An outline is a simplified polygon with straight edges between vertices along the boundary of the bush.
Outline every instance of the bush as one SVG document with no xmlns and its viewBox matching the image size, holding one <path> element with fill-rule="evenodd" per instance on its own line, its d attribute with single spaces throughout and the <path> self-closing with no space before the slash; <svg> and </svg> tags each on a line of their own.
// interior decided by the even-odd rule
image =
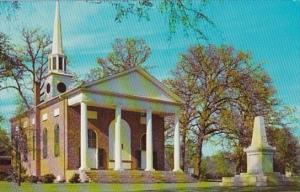
<svg viewBox="0 0 300 192">
<path fill-rule="evenodd" d="M 27 179 L 28 182 L 33 183 L 37 183 L 39 180 L 40 179 L 36 176 L 31 175 L 31 177 L 30 175 Z"/>
<path fill-rule="evenodd" d="M 4 172 L 0 172 L 0 181 L 5 181 L 9 175 L 8 173 Z"/>
<path fill-rule="evenodd" d="M 56 177 L 52 174 L 47 174 L 41 177 L 41 182 L 44 183 L 53 183 Z"/>
<path fill-rule="evenodd" d="M 76 173 L 74 174 L 73 174 L 71 178 L 69 180 L 70 183 L 80 183 L 80 175 Z"/>
</svg>

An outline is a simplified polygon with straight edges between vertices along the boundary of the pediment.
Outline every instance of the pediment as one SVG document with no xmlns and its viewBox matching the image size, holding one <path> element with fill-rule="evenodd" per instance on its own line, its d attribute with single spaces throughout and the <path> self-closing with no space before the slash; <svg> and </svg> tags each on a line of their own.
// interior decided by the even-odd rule
<svg viewBox="0 0 300 192">
<path fill-rule="evenodd" d="M 170 102 L 181 103 L 181 99 L 173 93 L 166 87 L 155 78 L 141 68 L 135 68 L 128 71 L 94 82 L 93 82 L 85 86 L 89 91 L 96 92 L 105 92 L 114 93 L 117 95 L 122 95 L 146 98 L 162 101 Z"/>
</svg>

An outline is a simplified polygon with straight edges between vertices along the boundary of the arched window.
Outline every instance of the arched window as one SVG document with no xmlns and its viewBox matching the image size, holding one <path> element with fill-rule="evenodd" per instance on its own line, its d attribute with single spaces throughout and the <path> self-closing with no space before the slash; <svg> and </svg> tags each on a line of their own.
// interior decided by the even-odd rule
<svg viewBox="0 0 300 192">
<path fill-rule="evenodd" d="M 60 151 L 59 138 L 59 127 L 57 124 L 54 129 L 54 153 L 55 157 L 59 156 Z"/>
<path fill-rule="evenodd" d="M 46 127 L 43 131 L 43 157 L 44 159 L 47 158 L 48 154 L 48 135 Z"/>
<path fill-rule="evenodd" d="M 36 137 L 35 132 L 33 132 L 32 139 L 32 159 L 35 160 L 36 146 Z"/>
<path fill-rule="evenodd" d="M 96 148 L 96 135 L 95 131 L 91 130 L 93 129 L 88 129 L 88 147 L 91 148 Z"/>
<path fill-rule="evenodd" d="M 23 146 L 23 159 L 26 163 L 28 160 L 28 143 L 27 136 L 25 133 L 23 136 L 24 141 Z"/>
</svg>

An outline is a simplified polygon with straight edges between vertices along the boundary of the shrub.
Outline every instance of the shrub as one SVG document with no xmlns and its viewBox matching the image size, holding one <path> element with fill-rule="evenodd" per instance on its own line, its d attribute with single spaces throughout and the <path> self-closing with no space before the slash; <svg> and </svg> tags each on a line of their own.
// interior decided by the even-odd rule
<svg viewBox="0 0 300 192">
<path fill-rule="evenodd" d="M 70 183 L 80 183 L 80 178 L 79 174 L 75 173 L 76 174 L 73 174 L 71 178 L 69 180 Z"/>
<path fill-rule="evenodd" d="M 47 174 L 41 177 L 41 182 L 44 183 L 53 183 L 56 177 L 52 174 Z"/>
<path fill-rule="evenodd" d="M 4 172 L 0 172 L 0 181 L 2 181 L 6 180 L 9 175 L 8 173 Z"/>
<path fill-rule="evenodd" d="M 40 179 L 36 176 L 31 175 L 31 177 L 30 175 L 27 179 L 28 182 L 33 183 L 37 183 L 39 180 Z"/>
</svg>

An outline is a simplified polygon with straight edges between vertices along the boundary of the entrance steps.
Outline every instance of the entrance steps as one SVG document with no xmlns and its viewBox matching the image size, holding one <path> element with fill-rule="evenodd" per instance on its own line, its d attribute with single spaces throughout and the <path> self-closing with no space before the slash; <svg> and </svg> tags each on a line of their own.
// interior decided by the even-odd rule
<svg viewBox="0 0 300 192">
<path fill-rule="evenodd" d="M 183 172 L 161 171 L 153 171 L 153 172 L 138 170 L 126 170 L 122 171 L 104 170 L 93 170 L 91 171 L 87 171 L 86 174 L 88 178 L 89 178 L 91 182 L 100 183 L 188 183 L 197 182 L 196 179 L 195 179 Z"/>
</svg>

